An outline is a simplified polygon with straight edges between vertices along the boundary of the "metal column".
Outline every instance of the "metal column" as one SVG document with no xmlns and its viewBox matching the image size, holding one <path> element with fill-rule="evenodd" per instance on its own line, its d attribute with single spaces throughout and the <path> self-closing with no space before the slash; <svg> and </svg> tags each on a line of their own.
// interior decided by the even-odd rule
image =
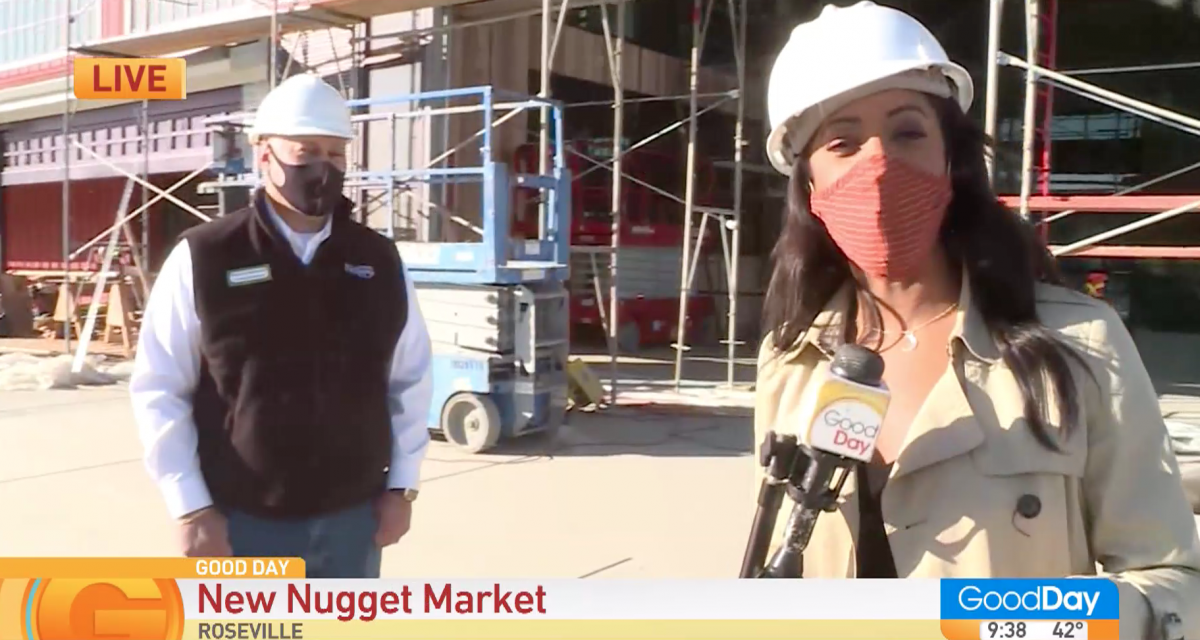
<svg viewBox="0 0 1200 640">
<path fill-rule="evenodd" d="M 606 41 L 608 53 L 614 92 L 612 193 L 611 206 L 611 227 L 609 276 L 610 280 L 607 340 L 610 359 L 610 382 L 609 403 L 615 405 L 617 401 L 619 381 L 619 353 L 620 299 L 618 283 L 619 273 L 618 268 L 622 222 L 622 183 L 624 178 L 622 168 L 622 145 L 624 122 L 623 50 L 626 5 L 625 0 L 618 0 L 616 4 L 616 37 L 612 38 L 609 23 L 607 5 L 602 7 L 602 24 Z M 604 304 L 598 298 L 597 304 Z"/>
<path fill-rule="evenodd" d="M 1030 68 L 1026 70 L 1025 79 L 1024 112 L 1022 123 L 1022 156 L 1020 194 L 1020 214 L 1026 221 L 1030 218 L 1029 200 L 1032 189 L 1035 139 L 1036 135 L 1037 75 L 1033 68 L 1036 67 L 1039 45 L 1039 9 L 1038 0 L 1025 0 L 1026 14 L 1026 38 L 1027 42 L 1026 55 Z"/>
<path fill-rule="evenodd" d="M 279 5 L 278 0 L 273 0 L 271 16 L 270 17 L 270 36 L 269 43 L 270 49 L 268 63 L 269 61 L 268 80 L 270 89 L 274 89 L 277 84 L 278 78 L 278 61 L 277 56 L 279 45 L 278 21 L 277 16 L 279 9 Z"/>
<path fill-rule="evenodd" d="M 150 177 L 150 158 L 151 144 L 149 118 L 149 101 L 143 101 L 140 116 L 140 126 L 142 138 L 141 143 L 143 153 L 144 179 L 149 183 Z M 141 238 L 142 268 L 148 271 L 150 262 L 149 245 L 150 239 L 149 216 L 141 220 Z M 140 204 L 145 204 L 149 199 L 149 193 L 147 187 L 142 184 L 141 191 L 141 199 Z M 149 273 L 144 271 L 142 275 L 144 281 L 149 278 Z M 148 300 L 148 291 L 146 291 L 144 300 Z"/>
<path fill-rule="evenodd" d="M 989 22 L 986 60 L 987 70 L 985 101 L 985 132 L 994 145 L 996 140 L 996 132 L 998 97 L 998 80 L 1002 18 L 1003 0 L 989 0 Z M 994 184 L 995 176 L 995 148 L 985 157 L 989 178 Z"/>
<path fill-rule="evenodd" d="M 685 211 L 683 230 L 683 249 L 682 253 L 678 320 L 675 353 L 674 383 L 677 391 L 681 386 L 683 357 L 685 346 L 687 311 L 690 283 L 689 257 L 691 253 L 692 224 L 695 211 L 695 175 L 698 102 L 697 98 L 700 55 L 704 35 L 701 24 L 704 5 L 703 0 L 694 0 L 692 15 L 692 44 L 689 77 L 689 126 L 686 161 Z"/>
<path fill-rule="evenodd" d="M 731 225 L 730 260 L 727 280 L 728 300 L 727 331 L 727 386 L 733 388 L 735 381 L 737 338 L 737 313 L 739 288 L 740 230 L 743 190 L 744 130 L 745 108 L 746 44 L 749 0 L 729 0 L 731 31 L 736 39 L 734 50 L 736 63 L 738 94 L 734 142 L 734 183 L 733 212 L 726 224 Z"/>
<path fill-rule="evenodd" d="M 70 316 L 74 314 L 74 300 L 70 293 L 70 236 L 69 232 L 70 190 L 71 178 L 70 174 L 71 156 L 74 152 L 70 140 L 73 74 L 71 53 L 72 49 L 71 38 L 74 19 L 71 10 L 71 0 L 66 0 L 65 5 L 64 36 L 64 100 L 62 124 L 63 142 L 62 146 L 64 174 L 62 188 L 61 235 L 64 282 L 58 296 L 67 295 L 67 318 L 63 327 L 65 353 L 71 354 L 71 334 L 73 326 Z"/>
<path fill-rule="evenodd" d="M 539 71 L 540 77 L 538 97 L 545 99 L 550 97 L 551 72 L 550 67 L 552 60 L 551 28 L 550 23 L 553 0 L 542 0 L 541 25 L 541 62 Z M 550 132 L 549 116 L 550 110 L 543 106 L 539 111 L 538 175 L 547 175 L 548 169 L 549 138 Z M 543 221 L 547 219 L 549 199 L 541 192 L 539 206 L 542 210 L 539 220 Z M 546 232 L 539 223 L 538 233 L 541 238 Z"/>
</svg>

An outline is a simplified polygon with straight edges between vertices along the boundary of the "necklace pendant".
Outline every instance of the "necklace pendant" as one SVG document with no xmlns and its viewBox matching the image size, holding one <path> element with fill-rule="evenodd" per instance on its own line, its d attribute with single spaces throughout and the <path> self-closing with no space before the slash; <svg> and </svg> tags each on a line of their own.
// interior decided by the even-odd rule
<svg viewBox="0 0 1200 640">
<path fill-rule="evenodd" d="M 912 331 L 903 331 L 903 341 L 904 345 L 902 348 L 903 351 L 908 352 L 915 350 L 918 345 L 918 341 L 915 335 Z"/>
</svg>

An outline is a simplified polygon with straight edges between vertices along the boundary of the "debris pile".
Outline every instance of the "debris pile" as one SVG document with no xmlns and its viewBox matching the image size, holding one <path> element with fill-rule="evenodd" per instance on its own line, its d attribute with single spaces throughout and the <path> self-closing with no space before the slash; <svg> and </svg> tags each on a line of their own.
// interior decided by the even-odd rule
<svg viewBox="0 0 1200 640">
<path fill-rule="evenodd" d="M 28 391 L 58 389 L 70 389 L 82 386 L 98 386 L 114 384 L 129 378 L 132 362 L 111 360 L 99 356 L 88 357 L 79 373 L 71 372 L 73 357 L 65 354 L 47 357 L 21 353 L 0 353 L 0 391 Z"/>
</svg>

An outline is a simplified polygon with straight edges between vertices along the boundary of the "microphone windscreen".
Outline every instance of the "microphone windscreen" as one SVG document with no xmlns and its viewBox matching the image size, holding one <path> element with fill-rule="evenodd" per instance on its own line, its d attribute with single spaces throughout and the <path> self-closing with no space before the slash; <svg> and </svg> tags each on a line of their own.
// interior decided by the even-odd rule
<svg viewBox="0 0 1200 640">
<path fill-rule="evenodd" d="M 857 344 L 844 344 L 837 349 L 830 366 L 831 372 L 840 377 L 860 384 L 877 387 L 881 385 L 884 371 L 884 362 L 881 356 L 876 352 Z"/>
</svg>

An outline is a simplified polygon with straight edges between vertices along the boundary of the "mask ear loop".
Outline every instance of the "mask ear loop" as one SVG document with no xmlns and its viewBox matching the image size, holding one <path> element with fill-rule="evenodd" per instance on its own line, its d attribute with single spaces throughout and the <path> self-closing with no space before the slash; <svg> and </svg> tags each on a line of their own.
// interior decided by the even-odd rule
<svg viewBox="0 0 1200 640">
<path fill-rule="evenodd" d="M 275 164 L 279 167 L 279 172 L 284 173 L 284 163 L 279 157 L 270 140 L 265 140 L 264 143 L 266 145 L 270 158 L 274 160 Z M 269 162 L 260 168 L 264 178 L 273 184 L 278 190 L 284 185 L 275 183 L 271 178 L 270 165 Z M 286 182 L 286 174 L 283 181 Z"/>
</svg>

